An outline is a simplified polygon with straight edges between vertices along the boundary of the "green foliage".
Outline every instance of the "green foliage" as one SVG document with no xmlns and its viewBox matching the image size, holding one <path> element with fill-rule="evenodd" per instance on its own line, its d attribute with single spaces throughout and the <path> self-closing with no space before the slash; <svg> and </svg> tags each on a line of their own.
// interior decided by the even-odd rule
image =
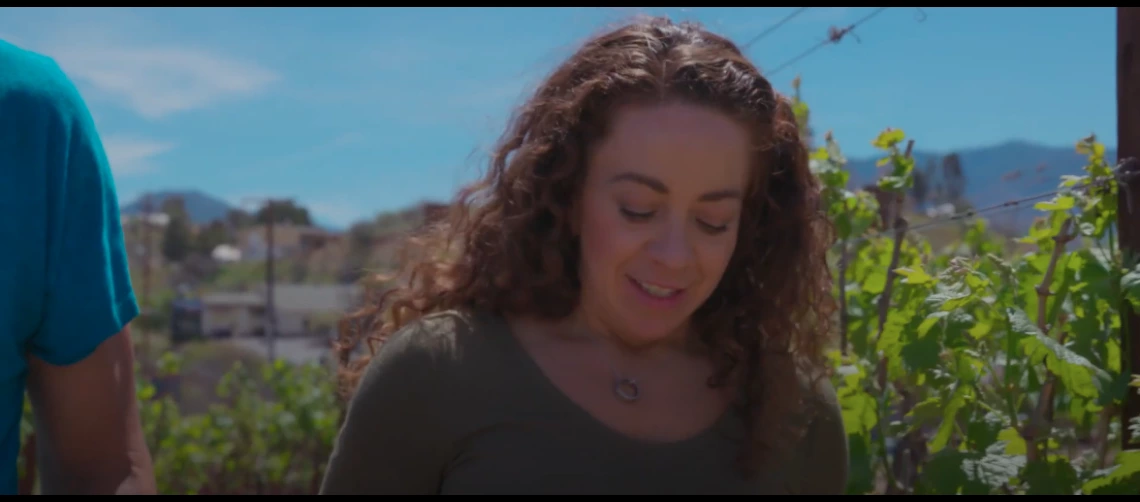
<svg viewBox="0 0 1140 502">
<path fill-rule="evenodd" d="M 169 216 L 169 221 L 164 230 L 161 243 L 163 256 L 170 262 L 179 262 L 186 258 L 193 249 L 193 236 L 191 231 L 189 217 L 186 212 L 183 200 L 177 196 L 164 201 L 162 211 Z"/>
<path fill-rule="evenodd" d="M 1036 245 L 1037 251 L 1009 257 L 979 219 L 964 232 L 962 245 L 937 254 L 920 235 L 906 234 L 895 252 L 894 233 L 867 231 L 876 218 L 875 197 L 847 190 L 848 175 L 837 143 L 828 135 L 827 143 L 812 154 L 812 166 L 822 182 L 824 202 L 847 256 L 835 289 L 846 307 L 846 346 L 831 355 L 852 456 L 850 494 L 1140 494 L 1140 451 L 1117 451 L 1120 430 L 1111 426 L 1132 377 L 1121 372 L 1121 330 L 1117 308 L 1125 298 L 1140 306 L 1140 268 L 1125 266 L 1114 246 L 1116 191 L 1102 146 L 1090 137 L 1077 145 L 1088 158 L 1084 175 L 1063 178 L 1058 196 L 1034 206 L 1042 215 L 1021 242 Z M 885 154 L 879 165 L 890 167 L 877 186 L 886 193 L 901 193 L 914 186 L 914 162 L 899 149 L 906 139 L 903 130 L 886 129 L 872 143 Z M 890 292 L 888 309 L 879 309 L 884 292 Z"/>
<path fill-rule="evenodd" d="M 311 216 L 308 210 L 304 207 L 297 204 L 292 201 L 273 201 L 268 204 L 257 211 L 254 216 L 255 222 L 260 225 L 264 225 L 271 221 L 277 224 L 290 224 L 302 226 L 307 226 L 312 224 Z"/>
<path fill-rule="evenodd" d="M 200 229 L 194 241 L 194 251 L 206 256 L 210 256 L 214 249 L 218 246 L 231 241 L 229 231 L 222 220 L 216 220 Z"/>
<path fill-rule="evenodd" d="M 237 362 L 222 379 L 215 390 L 222 403 L 212 404 L 207 412 L 190 416 L 180 413 L 176 397 L 180 381 L 193 374 L 182 370 L 182 358 L 168 352 L 157 362 L 157 373 L 152 383 L 136 368 L 141 419 L 154 464 L 160 494 L 313 494 L 317 492 L 340 421 L 341 403 L 335 391 L 335 379 L 327 368 L 315 365 L 293 366 L 280 361 L 255 367 Z M 32 432 L 30 408 L 26 406 L 21 431 L 26 440 Z M 21 460 L 21 477 L 27 473 Z"/>
</svg>

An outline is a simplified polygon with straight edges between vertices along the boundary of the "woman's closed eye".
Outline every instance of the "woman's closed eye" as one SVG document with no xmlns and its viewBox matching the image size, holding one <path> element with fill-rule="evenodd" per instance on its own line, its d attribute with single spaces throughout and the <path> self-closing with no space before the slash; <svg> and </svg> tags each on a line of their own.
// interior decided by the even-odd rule
<svg viewBox="0 0 1140 502">
<path fill-rule="evenodd" d="M 656 213 L 654 211 L 639 212 L 623 207 L 619 209 L 623 215 L 628 219 L 632 221 L 644 221 L 650 219 Z"/>
<path fill-rule="evenodd" d="M 724 232 L 728 230 L 728 224 L 718 225 L 711 224 L 703 221 L 702 220 L 698 220 L 699 225 L 710 234 L 719 234 Z"/>
<path fill-rule="evenodd" d="M 652 218 L 656 213 L 656 211 L 637 211 L 622 207 L 620 210 L 624 217 L 633 222 L 643 222 Z M 728 230 L 728 224 L 714 224 L 698 219 L 697 222 L 702 229 L 711 234 L 717 234 L 722 233 Z"/>
</svg>

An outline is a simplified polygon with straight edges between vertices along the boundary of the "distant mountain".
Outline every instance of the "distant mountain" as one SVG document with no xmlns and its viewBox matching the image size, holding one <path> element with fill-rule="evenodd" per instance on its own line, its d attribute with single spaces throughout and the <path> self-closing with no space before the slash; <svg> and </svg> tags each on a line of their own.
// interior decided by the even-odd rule
<svg viewBox="0 0 1140 502">
<path fill-rule="evenodd" d="M 151 193 L 153 210 L 158 211 L 165 200 L 169 198 L 178 197 L 182 198 L 192 222 L 197 225 L 206 224 L 219 219 L 224 219 L 229 211 L 236 208 L 225 201 L 211 195 L 195 190 L 168 190 Z M 142 213 L 146 193 L 132 202 L 121 207 L 121 214 L 133 215 Z M 339 226 L 325 222 L 310 213 L 314 226 L 330 231 L 338 232 L 344 230 Z"/>
<path fill-rule="evenodd" d="M 183 199 L 188 215 L 194 224 L 205 224 L 220 219 L 224 219 L 227 213 L 235 208 L 223 200 L 197 190 L 170 190 L 150 193 L 153 211 L 158 211 L 164 201 L 170 198 L 179 197 Z M 144 202 L 146 193 L 134 201 L 121 207 L 121 214 L 132 215 L 141 214 L 144 210 Z"/>
<path fill-rule="evenodd" d="M 1065 174 L 1080 174 L 1085 162 L 1084 156 L 1076 153 L 1074 146 L 1048 146 L 1021 140 L 1013 140 L 995 145 L 962 149 L 950 152 L 916 150 L 917 169 L 925 169 L 929 160 L 939 163 L 944 155 L 958 152 L 967 183 L 966 197 L 978 209 L 1011 200 L 1053 191 L 1057 188 L 1061 176 Z M 234 207 L 223 200 L 197 190 L 169 190 L 152 193 L 152 203 L 156 211 L 165 199 L 171 197 L 182 197 L 192 221 L 197 225 L 223 218 Z M 852 174 L 852 187 L 860 187 L 877 179 L 879 169 L 875 165 L 879 157 L 849 159 L 847 167 Z M 1033 217 L 1032 203 L 1027 203 L 1024 209 L 987 218 L 1000 220 L 1005 224 L 1026 225 Z M 142 197 L 121 208 L 123 214 L 137 214 L 142 212 Z M 315 219 L 314 225 L 330 230 L 344 230 L 339 226 Z M 1107 157 L 1114 162 L 1118 153 L 1115 149 L 1108 149 Z M 1019 170 L 1021 175 L 1014 177 L 1008 175 Z"/>
<path fill-rule="evenodd" d="M 980 209 L 1007 201 L 1050 192 L 1057 189 L 1061 176 L 1067 174 L 1082 174 L 1082 168 L 1085 164 L 1085 157 L 1075 152 L 1075 146 L 1046 146 L 1022 140 L 1014 140 L 995 145 L 942 152 L 915 150 L 916 169 L 925 169 L 931 159 L 940 164 L 943 156 L 953 152 L 959 155 L 967 184 L 965 197 L 976 207 Z M 852 174 L 853 186 L 860 187 L 864 184 L 873 182 L 878 177 L 876 163 L 879 157 L 872 158 L 849 159 L 848 168 Z M 1026 209 L 1007 212 L 987 219 L 1001 219 L 1007 224 L 1014 224 L 1019 227 L 1027 225 L 1034 215 L 1031 203 L 1025 203 Z M 1116 161 L 1117 149 L 1108 149 L 1105 156 L 1111 161 Z M 1019 175 L 1010 173 L 1020 171 Z"/>
</svg>

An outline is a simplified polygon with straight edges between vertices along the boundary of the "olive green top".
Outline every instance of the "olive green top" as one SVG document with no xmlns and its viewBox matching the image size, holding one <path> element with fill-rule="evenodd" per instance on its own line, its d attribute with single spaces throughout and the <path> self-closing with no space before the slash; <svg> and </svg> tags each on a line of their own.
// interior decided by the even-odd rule
<svg viewBox="0 0 1140 502">
<path fill-rule="evenodd" d="M 847 479 L 848 463 L 847 440 L 833 387 L 823 381 L 812 393 L 813 401 L 823 404 L 799 444 L 764 473 L 752 480 L 743 477 L 735 465 L 743 432 L 742 422 L 735 413 L 728 413 L 714 426 L 693 438 L 667 443 L 647 442 L 617 433 L 574 403 L 549 380 L 500 318 L 447 312 L 428 316 L 395 332 L 370 363 L 351 402 L 321 489 L 321 494 L 843 494 Z"/>
</svg>

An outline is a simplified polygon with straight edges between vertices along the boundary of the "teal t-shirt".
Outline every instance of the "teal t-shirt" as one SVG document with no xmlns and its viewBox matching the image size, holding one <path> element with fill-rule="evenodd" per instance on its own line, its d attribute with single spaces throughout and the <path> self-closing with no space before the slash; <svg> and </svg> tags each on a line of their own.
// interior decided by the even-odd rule
<svg viewBox="0 0 1140 502">
<path fill-rule="evenodd" d="M 0 494 L 16 493 L 20 419 L 25 395 L 28 353 L 56 366 L 80 362 L 139 313 L 131 286 L 116 193 L 107 159 L 91 117 L 76 88 L 52 60 L 0 40 L 0 216 L 0 325 Z"/>
</svg>

